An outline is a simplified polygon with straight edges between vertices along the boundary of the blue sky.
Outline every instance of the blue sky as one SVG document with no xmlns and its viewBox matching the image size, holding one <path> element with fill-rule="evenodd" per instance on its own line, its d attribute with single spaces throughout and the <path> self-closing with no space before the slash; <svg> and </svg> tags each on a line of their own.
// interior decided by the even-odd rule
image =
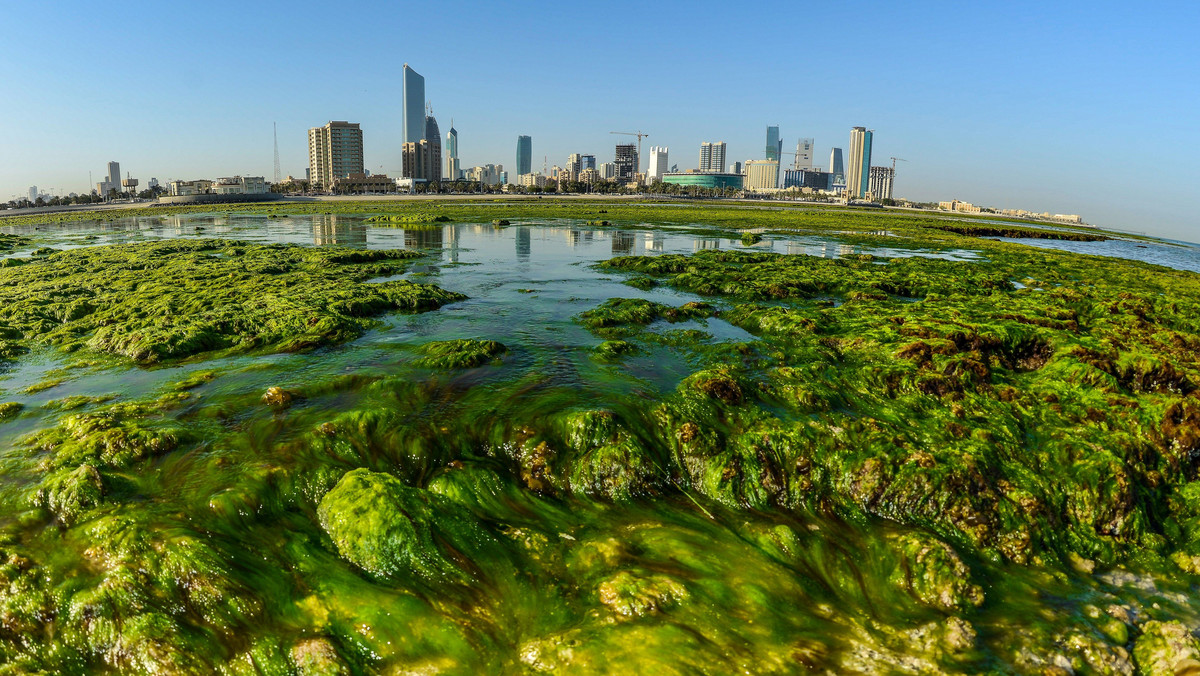
<svg viewBox="0 0 1200 676">
<path fill-rule="evenodd" d="M 1194 31 L 1200 24 L 1200 3 L 960 2 L 733 3 L 697 2 L 520 3 L 295 2 L 118 3 L 101 12 L 95 2 L 7 3 L 0 7 L 0 200 L 24 194 L 29 186 L 82 192 L 112 158 L 143 181 L 240 174 L 273 175 L 271 122 L 278 123 L 283 172 L 304 175 L 307 129 L 335 118 L 363 124 L 367 168 L 396 174 L 400 165 L 401 65 L 407 61 L 426 78 L 426 91 L 444 133 L 455 120 L 463 164 L 500 163 L 512 169 L 517 135 L 532 135 L 535 163 L 564 164 L 568 152 L 583 152 L 611 162 L 616 129 L 651 133 L 644 146 L 667 145 L 672 163 L 694 168 L 701 140 L 726 140 L 731 161 L 762 157 L 766 125 L 779 124 L 786 151 L 802 136 L 815 137 L 817 163 L 827 165 L 830 146 L 846 148 L 852 125 L 876 129 L 874 165 L 898 155 L 897 195 L 922 200 L 955 198 L 990 205 L 1080 214 L 1099 225 L 1200 240 L 1200 192 L 1190 171 L 1200 139 L 1200 51 Z"/>
</svg>

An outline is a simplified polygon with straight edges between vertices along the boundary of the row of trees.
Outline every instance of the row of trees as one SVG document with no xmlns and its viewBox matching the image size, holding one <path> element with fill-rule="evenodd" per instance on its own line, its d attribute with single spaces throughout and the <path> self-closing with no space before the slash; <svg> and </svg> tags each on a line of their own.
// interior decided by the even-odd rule
<svg viewBox="0 0 1200 676">
<path fill-rule="evenodd" d="M 47 199 L 41 196 L 32 201 L 27 198 L 23 198 L 6 202 L 0 202 L 0 210 L 26 208 L 57 207 L 73 205 L 85 205 L 103 203 L 114 200 L 138 198 L 143 199 L 153 199 L 167 192 L 160 186 L 156 186 L 134 194 L 133 191 L 120 191 L 114 188 L 109 190 L 108 195 L 100 196 L 95 190 L 90 193 L 71 196 L 53 196 Z"/>
</svg>

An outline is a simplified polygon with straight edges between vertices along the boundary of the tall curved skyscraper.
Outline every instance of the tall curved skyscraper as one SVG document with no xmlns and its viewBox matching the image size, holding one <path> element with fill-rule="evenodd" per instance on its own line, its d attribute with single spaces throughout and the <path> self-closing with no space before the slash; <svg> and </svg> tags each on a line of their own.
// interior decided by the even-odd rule
<svg viewBox="0 0 1200 676">
<path fill-rule="evenodd" d="M 439 181 L 443 178 L 442 153 L 442 146 L 441 137 L 437 122 L 433 116 L 431 106 L 425 116 L 424 137 L 429 145 L 429 170 L 426 178 L 430 181 Z"/>
<path fill-rule="evenodd" d="M 425 82 L 423 77 L 405 63 L 403 67 L 403 143 L 416 143 L 425 138 Z"/>
</svg>

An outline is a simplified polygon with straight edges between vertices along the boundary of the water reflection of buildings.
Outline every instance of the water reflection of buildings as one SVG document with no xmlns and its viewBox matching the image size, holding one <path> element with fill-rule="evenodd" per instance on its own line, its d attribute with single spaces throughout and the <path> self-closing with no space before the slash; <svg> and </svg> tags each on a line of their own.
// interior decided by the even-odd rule
<svg viewBox="0 0 1200 676">
<path fill-rule="evenodd" d="M 363 223 L 343 218 L 339 221 L 338 215 L 314 215 L 312 223 L 313 241 L 316 246 L 339 246 L 364 247 L 367 243 L 367 228 Z"/>
<path fill-rule="evenodd" d="M 443 227 L 438 226 L 433 228 L 409 229 L 404 229 L 404 242 L 406 248 L 421 249 L 441 249 L 443 246 Z"/>
<path fill-rule="evenodd" d="M 612 255 L 632 255 L 634 248 L 635 238 L 633 234 L 625 231 L 616 231 L 612 232 L 611 249 Z"/>
<path fill-rule="evenodd" d="M 644 235 L 644 250 L 648 252 L 662 252 L 664 249 L 665 237 L 662 233 L 656 232 L 646 232 Z"/>
<path fill-rule="evenodd" d="M 516 256 L 519 261 L 528 261 L 531 253 L 531 229 L 527 226 L 520 226 L 516 228 L 515 238 Z"/>
<path fill-rule="evenodd" d="M 697 237 L 693 243 L 694 250 L 711 249 L 720 249 L 720 238 L 707 238 Z"/>
<path fill-rule="evenodd" d="M 447 252 L 447 259 L 452 262 L 458 262 L 459 258 L 460 236 L 459 225 L 445 226 L 444 233 L 445 242 L 444 247 Z"/>
</svg>

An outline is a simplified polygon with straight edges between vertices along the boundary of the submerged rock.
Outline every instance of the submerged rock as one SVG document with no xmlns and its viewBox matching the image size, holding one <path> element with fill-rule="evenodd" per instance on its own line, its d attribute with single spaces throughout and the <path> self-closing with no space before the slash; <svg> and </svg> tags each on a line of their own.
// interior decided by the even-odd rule
<svg viewBox="0 0 1200 676">
<path fill-rule="evenodd" d="M 508 348 L 500 342 L 488 340 L 458 339 L 447 341 L 437 341 L 425 344 L 418 350 L 423 356 L 415 361 L 415 365 L 426 368 L 443 369 L 457 369 L 478 367 L 490 362 L 498 362 L 501 356 L 508 352 Z"/>
<path fill-rule="evenodd" d="M 343 557 L 371 574 L 383 578 L 415 576 L 433 581 L 462 581 L 467 577 L 447 556 L 437 541 L 444 540 L 467 552 L 477 549 L 489 536 L 468 516 L 448 501 L 439 500 L 431 492 L 407 486 L 394 476 L 361 468 L 347 473 L 320 502 L 317 512 L 320 524 Z"/>
<path fill-rule="evenodd" d="M 947 612 L 960 611 L 979 606 L 984 602 L 984 591 L 970 581 L 970 569 L 950 546 L 933 538 L 921 537 L 914 534 L 907 534 L 893 538 L 893 546 L 899 551 L 900 565 L 892 575 L 893 583 L 909 591 L 924 604 Z"/>
<path fill-rule="evenodd" d="M 276 409 L 283 409 L 288 407 L 292 404 L 295 397 L 292 392 L 277 386 L 272 386 L 262 395 L 261 399 L 266 405 Z"/>
<path fill-rule="evenodd" d="M 1193 632 L 1180 622 L 1149 621 L 1142 628 L 1142 635 L 1136 640 L 1133 652 L 1139 671 L 1146 676 L 1193 676 L 1200 673 L 1200 641 Z"/>
<path fill-rule="evenodd" d="M 619 616 L 631 618 L 668 610 L 677 603 L 687 600 L 689 596 L 686 586 L 667 576 L 659 574 L 644 575 L 628 571 L 621 571 L 601 582 L 596 590 L 601 603 Z"/>
</svg>

